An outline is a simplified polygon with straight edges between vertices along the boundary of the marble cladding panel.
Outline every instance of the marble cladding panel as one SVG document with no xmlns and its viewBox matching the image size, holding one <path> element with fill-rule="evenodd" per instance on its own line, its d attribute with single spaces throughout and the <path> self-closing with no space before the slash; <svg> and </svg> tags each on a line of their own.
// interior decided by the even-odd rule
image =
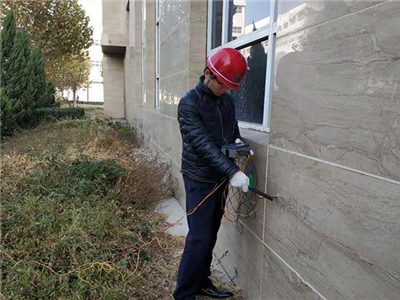
<svg viewBox="0 0 400 300">
<path fill-rule="evenodd" d="M 261 299 L 260 298 L 261 271 L 263 262 L 263 254 L 262 243 L 248 230 L 244 227 L 238 229 L 235 223 L 228 222 L 227 220 L 223 219 L 216 246 L 214 250 L 214 255 L 213 266 L 218 267 L 220 264 L 226 271 L 228 276 L 233 283 L 241 287 L 244 299 L 255 300 Z"/>
<path fill-rule="evenodd" d="M 142 1 L 133 1 L 135 9 L 130 20 L 134 23 L 134 31 L 130 34 L 133 34 L 132 39 L 134 42 L 137 51 L 141 51 L 142 45 Z M 137 56 L 140 57 L 142 56 Z"/>
<path fill-rule="evenodd" d="M 117 0 L 112 1 L 102 1 L 102 19 L 103 33 L 112 34 L 121 34 L 126 32 L 126 14 L 127 14 L 125 1 Z"/>
<path fill-rule="evenodd" d="M 180 164 L 181 162 L 182 144 L 182 140 L 179 127 L 178 121 L 174 118 L 160 114 L 161 118 L 161 126 L 157 128 L 160 132 L 160 141 L 159 145 L 162 150 L 175 161 Z"/>
<path fill-rule="evenodd" d="M 128 104 L 127 107 L 127 116 L 126 118 L 128 122 L 135 130 L 139 130 L 141 132 L 143 131 L 143 127 L 144 111 L 143 109 L 131 104 Z"/>
<path fill-rule="evenodd" d="M 124 63 L 123 57 L 122 55 L 114 54 L 107 54 L 105 55 L 104 56 L 103 63 L 103 67 L 104 71 L 123 71 L 124 67 Z"/>
<path fill-rule="evenodd" d="M 109 116 L 117 118 L 124 118 L 124 80 L 123 61 L 123 57 L 105 55 L 103 59 L 104 61 L 104 66 L 105 70 L 104 75 L 104 112 Z"/>
<path fill-rule="evenodd" d="M 155 108 L 156 104 L 155 94 L 156 68 L 156 56 L 155 52 L 156 42 L 155 44 L 156 38 L 155 13 L 155 1 L 147 1 L 146 4 L 146 59 L 145 63 L 146 73 L 146 108 Z"/>
<path fill-rule="evenodd" d="M 165 125 L 163 124 L 162 120 L 159 116 L 159 114 L 154 113 L 145 111 L 144 113 L 143 126 L 143 133 L 149 138 L 157 145 L 159 146 L 160 144 L 161 128 L 164 128 Z"/>
<path fill-rule="evenodd" d="M 188 71 L 183 71 L 167 77 L 161 77 L 160 82 L 161 95 L 160 104 L 160 109 L 161 113 L 177 119 L 177 110 L 179 102 L 182 96 L 190 89 L 188 82 Z"/>
<path fill-rule="evenodd" d="M 161 41 L 165 39 L 168 34 L 172 31 L 176 30 L 176 26 L 180 26 L 181 28 L 181 24 L 185 18 L 189 15 L 190 11 L 190 2 L 193 1 L 185 0 L 160 0 L 160 29 Z"/>
<path fill-rule="evenodd" d="M 266 199 L 259 196 L 253 192 L 249 191 L 246 195 L 248 202 L 241 206 L 239 211 L 242 216 L 241 221 L 256 235 L 261 239 L 263 235 L 264 209 Z M 252 169 L 256 188 L 261 191 L 265 191 L 266 175 L 267 146 L 255 142 L 245 138 L 242 132 L 243 140 L 247 143 L 249 143 L 255 154 L 250 160 L 240 159 L 239 164 L 240 168 L 245 171 L 246 174 L 249 174 L 250 166 Z M 232 197 L 228 203 L 228 207 L 230 211 L 234 211 L 232 207 L 237 207 L 238 202 L 236 197 L 235 199 L 230 192 L 229 196 Z M 247 204 L 251 202 L 251 205 Z"/>
<path fill-rule="evenodd" d="M 130 60 L 129 53 L 127 52 L 123 59 L 124 67 L 123 78 L 124 76 L 124 91 L 125 99 L 124 104 L 125 116 L 127 119 L 127 114 L 126 116 L 127 111 L 126 109 L 128 105 L 128 103 L 132 101 L 132 85 L 128 84 L 133 81 L 132 73 L 128 71 L 131 69 L 131 63 L 132 61 Z"/>
<path fill-rule="evenodd" d="M 180 173 L 181 165 L 172 160 L 171 163 L 170 171 L 173 177 L 174 197 L 178 200 L 180 204 L 186 212 L 186 203 L 185 192 L 184 183 L 182 178 L 182 174 Z"/>
<path fill-rule="evenodd" d="M 123 98 L 118 98 L 120 99 L 113 98 L 113 100 L 112 102 L 108 100 L 105 96 L 104 108 L 104 112 L 108 117 L 117 118 L 124 118 L 123 109 L 124 111 Z"/>
<path fill-rule="evenodd" d="M 400 1 L 393 1 L 371 7 L 345 17 L 277 39 L 275 75 L 271 122 L 271 140 L 274 145 L 369 173 L 400 181 L 400 61 L 399 57 L 400 29 Z"/>
<path fill-rule="evenodd" d="M 319 0 L 315 1 L 305 0 L 279 0 L 277 8 L 278 15 L 277 24 L 277 35 L 278 37 L 292 33 L 296 31 L 310 27 L 339 18 L 375 5 L 386 2 L 388 0 L 339 0 L 329 1 Z"/>
<path fill-rule="evenodd" d="M 271 251 L 270 249 L 263 245 L 263 258 L 261 292 L 261 299 L 276 300 L 321 300 L 321 297 L 317 294 L 305 283 L 301 279 L 291 268 Z"/>
<path fill-rule="evenodd" d="M 160 74 L 162 77 L 172 75 L 182 71 L 189 70 L 189 60 L 190 52 L 189 45 L 191 38 L 190 36 L 189 15 L 187 15 L 178 26 L 165 37 L 161 37 L 160 48 Z"/>
<path fill-rule="evenodd" d="M 208 1 L 203 1 L 191 1 L 190 12 L 190 45 L 189 68 L 190 72 L 189 77 L 189 82 L 190 86 L 196 85 L 200 76 L 203 72 L 205 65 L 206 55 L 207 33 L 207 11 Z"/>
<path fill-rule="evenodd" d="M 135 0 L 135 3 L 130 3 L 131 6 L 132 4 L 132 8 L 128 13 L 128 32 L 127 30 L 128 38 L 128 46 L 131 47 L 135 47 L 135 32 L 136 26 L 135 19 L 136 5 L 137 5 Z"/>
<path fill-rule="evenodd" d="M 392 182 L 375 178 L 286 152 L 271 146 L 269 150 L 268 175 L 268 193 L 279 195 L 279 200 L 267 203 L 265 214 L 264 242 L 271 247 L 287 262 L 328 299 L 396 300 L 400 294 L 400 219 L 400 185 Z"/>
</svg>

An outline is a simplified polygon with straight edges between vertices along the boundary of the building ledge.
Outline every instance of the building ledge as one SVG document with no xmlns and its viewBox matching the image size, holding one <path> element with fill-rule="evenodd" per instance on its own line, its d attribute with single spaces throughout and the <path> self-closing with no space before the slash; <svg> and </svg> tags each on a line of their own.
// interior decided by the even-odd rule
<svg viewBox="0 0 400 300">
<path fill-rule="evenodd" d="M 103 33 L 102 35 L 101 42 L 102 52 L 107 54 L 112 53 L 125 53 L 128 39 L 126 34 L 117 34 Z"/>
</svg>

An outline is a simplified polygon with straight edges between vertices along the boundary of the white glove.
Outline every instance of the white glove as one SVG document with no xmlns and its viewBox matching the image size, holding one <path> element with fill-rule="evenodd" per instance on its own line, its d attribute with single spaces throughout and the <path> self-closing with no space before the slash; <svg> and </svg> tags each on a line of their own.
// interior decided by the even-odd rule
<svg viewBox="0 0 400 300">
<path fill-rule="evenodd" d="M 248 192 L 249 179 L 243 172 L 239 171 L 238 172 L 234 174 L 230 181 L 231 186 L 239 188 L 242 188 L 243 192 Z"/>
<path fill-rule="evenodd" d="M 240 139 L 238 137 L 235 141 L 236 144 L 239 144 L 244 142 Z M 254 151 L 250 149 L 250 155 L 253 156 L 254 155 Z"/>
</svg>

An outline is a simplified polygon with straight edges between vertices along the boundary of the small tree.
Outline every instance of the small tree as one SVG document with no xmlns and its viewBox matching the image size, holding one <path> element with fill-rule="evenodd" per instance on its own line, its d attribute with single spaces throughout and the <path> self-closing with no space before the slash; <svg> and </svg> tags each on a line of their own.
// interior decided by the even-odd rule
<svg viewBox="0 0 400 300">
<path fill-rule="evenodd" d="M 42 0 L 28 1 L 0 0 L 0 18 L 4 18 L 4 12 L 10 10 L 14 12 L 16 22 L 19 27 L 26 29 L 32 42 L 33 46 L 42 49 L 46 72 L 48 80 L 53 81 L 57 88 L 61 89 L 63 87 L 58 85 L 57 77 L 62 76 L 63 70 L 57 67 L 62 58 L 78 55 L 84 50 L 88 49 L 93 43 L 92 36 L 93 30 L 89 25 L 89 19 L 82 7 L 78 4 L 78 0 Z"/>
<path fill-rule="evenodd" d="M 85 87 L 89 85 L 89 78 L 91 67 L 90 60 L 87 53 L 81 53 L 77 55 L 72 55 L 69 57 L 65 58 L 64 63 L 61 67 L 63 71 L 62 73 L 63 75 L 61 79 L 62 85 L 64 89 L 68 89 L 72 91 L 73 95 L 73 100 L 76 106 L 76 93 L 79 88 Z"/>
</svg>

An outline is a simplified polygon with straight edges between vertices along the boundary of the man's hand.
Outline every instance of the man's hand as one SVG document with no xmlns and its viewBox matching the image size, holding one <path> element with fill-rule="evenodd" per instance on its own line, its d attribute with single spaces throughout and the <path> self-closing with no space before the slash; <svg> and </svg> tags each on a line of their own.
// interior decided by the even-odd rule
<svg viewBox="0 0 400 300">
<path fill-rule="evenodd" d="M 235 141 L 236 144 L 239 144 L 244 142 L 240 139 L 238 137 Z M 250 149 L 250 155 L 253 156 L 254 155 L 254 151 Z"/>
<path fill-rule="evenodd" d="M 234 174 L 230 181 L 231 186 L 239 188 L 242 188 L 243 192 L 248 192 L 249 179 L 243 172 L 239 171 L 238 172 Z"/>
</svg>

